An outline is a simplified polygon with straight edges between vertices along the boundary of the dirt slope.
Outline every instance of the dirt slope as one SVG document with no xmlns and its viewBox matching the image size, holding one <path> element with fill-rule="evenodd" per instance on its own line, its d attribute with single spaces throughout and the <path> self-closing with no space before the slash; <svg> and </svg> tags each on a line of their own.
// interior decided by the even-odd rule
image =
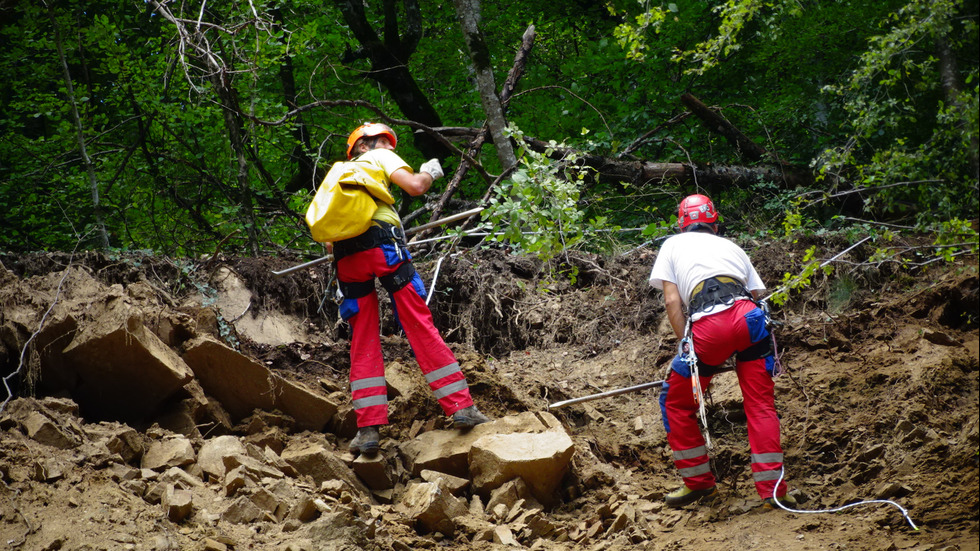
<svg viewBox="0 0 980 551">
<path fill-rule="evenodd" d="M 86 449 L 56 449 L 27 438 L 13 421 L 0 419 L 0 547 L 15 549 L 265 550 L 338 549 L 625 549 L 848 549 L 976 549 L 980 543 L 978 464 L 978 281 L 976 257 L 953 265 L 908 268 L 865 262 L 874 251 L 855 249 L 832 275 L 816 277 L 811 286 L 775 311 L 781 360 L 787 371 L 777 379 L 777 407 L 781 413 L 788 484 L 804 499 L 801 510 L 818 511 L 876 499 L 833 514 L 764 510 L 752 487 L 744 417 L 734 373 L 721 374 L 714 379 L 709 410 L 713 465 L 723 490 L 719 501 L 676 511 L 661 507 L 662 495 L 680 483 L 671 462 L 654 389 L 552 410 L 574 438 L 575 454 L 558 506 L 542 513 L 553 535 L 515 543 L 473 540 L 473 532 L 462 528 L 453 535 L 425 533 L 370 496 L 334 496 L 344 514 L 305 525 L 264 521 L 236 525 L 202 513 L 176 523 L 126 483 L 120 465 Z M 463 253 L 443 260 L 432 305 L 437 322 L 466 369 L 478 405 L 494 417 L 547 410 L 550 403 L 664 378 L 674 344 L 659 296 L 645 285 L 654 250 L 615 258 L 579 255 L 551 265 L 493 250 Z M 276 278 L 269 271 L 298 263 L 292 259 L 223 259 L 192 265 L 168 259 L 0 255 L 0 306 L 9 313 L 31 301 L 39 308 L 54 299 L 51 290 L 69 262 L 104 285 L 145 286 L 166 312 L 213 310 L 219 314 L 200 323 L 287 378 L 318 388 L 322 379 L 344 385 L 347 335 L 337 318 L 325 269 Z M 830 239 L 827 243 L 747 244 L 765 281 L 780 281 L 783 272 L 799 270 L 805 248 L 815 244 L 826 259 L 847 245 Z M 438 418 L 436 402 L 426 398 L 392 409 L 392 424 L 384 434 L 386 449 L 415 436 L 419 422 Z M 252 297 L 222 310 L 207 298 L 220 268 L 231 270 L 243 280 Z M 84 433 L 119 425 L 114 419 L 89 419 L 65 400 L 56 414 L 64 431 Z M 386 360 L 414 366 L 410 350 L 385 309 Z M 21 353 L 9 333 L 0 333 L 0 375 L 17 368 Z M 25 376 L 14 376 L 15 407 L 42 407 L 19 398 L 41 385 Z M 161 437 L 151 420 L 130 423 L 146 439 Z M 70 300 L 82 304 L 102 299 L 71 285 Z M 248 337 L 273 325 L 283 344 Z M 350 435 L 349 425 L 325 436 L 341 449 Z M 60 469 L 61 477 L 46 477 L 37 471 L 44 466 Z M 418 264 L 428 283 L 436 262 Z M 310 433 L 289 433 L 283 440 L 311 438 Z M 200 494 L 221 501 L 220 491 Z"/>
</svg>

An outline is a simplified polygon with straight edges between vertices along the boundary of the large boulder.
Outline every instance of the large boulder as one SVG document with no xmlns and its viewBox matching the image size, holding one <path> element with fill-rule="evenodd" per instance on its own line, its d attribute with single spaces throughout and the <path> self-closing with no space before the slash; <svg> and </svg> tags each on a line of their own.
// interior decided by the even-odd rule
<svg viewBox="0 0 980 551">
<path fill-rule="evenodd" d="M 508 481 L 519 478 L 525 482 L 535 498 L 543 504 L 552 505 L 558 501 L 557 490 L 563 477 L 567 473 L 574 450 L 574 445 L 569 435 L 560 427 L 539 433 L 525 434 L 493 434 L 482 437 L 473 443 L 469 457 L 469 463 L 474 489 L 485 496 Z"/>
<path fill-rule="evenodd" d="M 193 378 L 193 372 L 176 353 L 144 326 L 141 312 L 127 304 L 123 297 L 109 300 L 97 318 L 80 325 L 71 342 L 63 350 L 64 360 L 61 367 L 71 366 L 73 379 L 71 393 L 86 414 L 93 417 L 129 420 L 139 420 L 149 415 Z M 60 379 L 66 381 L 69 377 L 62 373 Z"/>
<path fill-rule="evenodd" d="M 216 398 L 237 423 L 252 414 L 254 410 L 278 410 L 294 418 L 297 429 L 320 431 L 338 410 L 336 404 L 300 384 L 284 379 L 258 362 L 241 354 L 228 346 L 208 336 L 200 336 L 188 342 L 183 357 L 208 395 Z"/>
<path fill-rule="evenodd" d="M 413 476 L 419 476 L 423 470 L 432 470 L 463 478 L 470 478 L 470 451 L 474 443 L 485 436 L 510 434 L 531 435 L 556 430 L 564 432 L 562 425 L 552 414 L 545 412 L 524 412 L 517 415 L 507 416 L 475 427 L 469 430 L 436 430 L 425 432 L 414 439 L 403 443 L 399 449 L 406 466 Z"/>
</svg>

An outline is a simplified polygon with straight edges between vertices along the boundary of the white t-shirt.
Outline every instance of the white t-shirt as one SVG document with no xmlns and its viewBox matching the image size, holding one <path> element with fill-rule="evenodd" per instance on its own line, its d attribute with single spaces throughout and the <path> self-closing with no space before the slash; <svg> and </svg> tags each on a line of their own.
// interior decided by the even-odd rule
<svg viewBox="0 0 980 551">
<path fill-rule="evenodd" d="M 720 276 L 730 276 L 742 282 L 749 291 L 764 290 L 765 286 L 744 250 L 729 240 L 716 235 L 703 232 L 688 232 L 675 235 L 667 239 L 663 244 L 653 266 L 649 279 L 650 285 L 662 290 L 664 280 L 673 283 L 677 286 L 685 307 L 688 307 L 692 291 L 697 284 L 711 277 Z M 712 309 L 713 314 L 728 308 L 719 306 Z"/>
</svg>

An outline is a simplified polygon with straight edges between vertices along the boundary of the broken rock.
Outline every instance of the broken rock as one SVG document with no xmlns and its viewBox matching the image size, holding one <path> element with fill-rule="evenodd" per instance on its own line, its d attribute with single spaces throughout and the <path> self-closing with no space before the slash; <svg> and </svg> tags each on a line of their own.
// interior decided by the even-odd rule
<svg viewBox="0 0 980 551">
<path fill-rule="evenodd" d="M 248 497 L 240 496 L 228 506 L 221 515 L 221 519 L 232 524 L 244 524 L 253 522 L 264 518 L 266 514 L 253 503 Z"/>
<path fill-rule="evenodd" d="M 170 520 L 177 523 L 181 522 L 190 516 L 193 510 L 192 500 L 192 496 L 191 492 L 181 489 L 176 489 L 172 486 L 168 486 L 162 503 Z"/>
<path fill-rule="evenodd" d="M 69 345 L 63 351 L 67 365 L 73 368 L 78 378 L 77 386 L 70 390 L 83 409 L 95 417 L 137 420 L 147 416 L 193 378 L 193 373 L 179 356 L 144 326 L 140 311 L 126 304 L 124 299 L 111 299 L 97 320 L 83 325 Z"/>
<path fill-rule="evenodd" d="M 225 464 L 225 458 L 230 456 L 239 455 L 244 455 L 246 452 L 246 448 L 237 437 L 230 435 L 225 435 L 210 439 L 204 442 L 198 454 L 198 464 L 203 471 L 215 479 L 222 479 L 225 475 L 227 471 Z"/>
<path fill-rule="evenodd" d="M 379 453 L 372 456 L 361 454 L 350 464 L 356 475 L 373 491 L 381 491 L 393 488 L 394 484 L 393 474 L 386 461 L 383 455 Z"/>
<path fill-rule="evenodd" d="M 28 436 L 39 443 L 61 449 L 67 449 L 75 447 L 79 445 L 78 440 L 71 435 L 60 428 L 46 416 L 37 411 L 29 413 L 22 423 Z"/>
<path fill-rule="evenodd" d="M 558 428 L 537 434 L 499 434 L 487 435 L 474 442 L 469 456 L 470 468 L 474 488 L 484 495 L 516 477 L 522 478 L 527 484 L 533 496 L 539 501 L 547 505 L 553 504 L 557 501 L 556 491 L 568 469 L 575 445 L 564 429 Z"/>
<path fill-rule="evenodd" d="M 322 482 L 334 480 L 342 481 L 355 490 L 365 495 L 370 493 L 366 486 L 357 479 L 352 470 L 345 465 L 340 459 L 321 445 L 314 443 L 307 443 L 288 447 L 283 451 L 281 458 L 296 470 L 297 474 L 310 476 L 318 487 Z"/>
<path fill-rule="evenodd" d="M 564 431 L 560 422 L 550 413 L 525 412 L 517 415 L 507 416 L 475 427 L 467 431 L 453 430 L 430 430 L 403 444 L 399 448 L 407 467 L 414 476 L 419 476 L 422 470 L 432 470 L 463 478 L 469 478 L 469 452 L 474 442 L 486 435 L 526 434 L 536 434 L 553 430 Z"/>
<path fill-rule="evenodd" d="M 438 532 L 450 536 L 454 533 L 456 526 L 453 519 L 468 514 L 468 508 L 465 502 L 446 491 L 438 484 L 425 482 L 411 484 L 407 489 L 401 500 L 395 507 L 395 511 L 403 514 L 415 521 L 427 532 Z"/>
<path fill-rule="evenodd" d="M 300 384 L 285 380 L 261 364 L 208 336 L 201 336 L 187 343 L 183 358 L 191 368 L 208 395 L 215 397 L 235 420 L 239 421 L 251 415 L 255 409 L 268 410 L 279 410 L 295 419 L 297 429 L 317 431 L 321 430 L 337 411 L 337 405 Z"/>
<path fill-rule="evenodd" d="M 141 461 L 141 468 L 161 471 L 174 467 L 181 467 L 191 464 L 195 461 L 195 454 L 191 441 L 182 436 L 171 436 L 158 441 L 154 441 L 148 448 Z"/>
<path fill-rule="evenodd" d="M 420 474 L 421 478 L 427 482 L 431 482 L 440 484 L 454 495 L 458 497 L 462 494 L 463 490 L 469 485 L 469 480 L 436 471 L 428 470 L 423 470 Z"/>
</svg>

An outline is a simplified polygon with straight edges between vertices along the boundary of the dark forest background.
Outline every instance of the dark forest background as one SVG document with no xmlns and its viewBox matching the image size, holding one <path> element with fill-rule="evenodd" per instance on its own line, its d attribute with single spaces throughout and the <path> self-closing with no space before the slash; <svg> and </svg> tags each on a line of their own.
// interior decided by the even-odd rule
<svg viewBox="0 0 980 551">
<path fill-rule="evenodd" d="M 727 231 L 760 236 L 859 230 L 886 239 L 896 231 L 935 234 L 937 257 L 976 250 L 978 199 L 978 1 L 968 0 L 759 1 L 507 0 L 340 0 L 330 1 L 0 0 L 0 251 L 136 250 L 190 257 L 221 251 L 244 255 L 321 253 L 302 220 L 305 209 L 330 164 L 344 157 L 348 132 L 364 121 L 385 121 L 399 133 L 398 152 L 414 166 L 438 156 L 447 172 L 423 198 L 403 197 L 398 206 L 408 226 L 478 206 L 489 207 L 472 226 L 528 251 L 547 255 L 563 249 L 619 250 L 670 231 L 679 197 L 701 191 L 717 200 Z"/>
</svg>

